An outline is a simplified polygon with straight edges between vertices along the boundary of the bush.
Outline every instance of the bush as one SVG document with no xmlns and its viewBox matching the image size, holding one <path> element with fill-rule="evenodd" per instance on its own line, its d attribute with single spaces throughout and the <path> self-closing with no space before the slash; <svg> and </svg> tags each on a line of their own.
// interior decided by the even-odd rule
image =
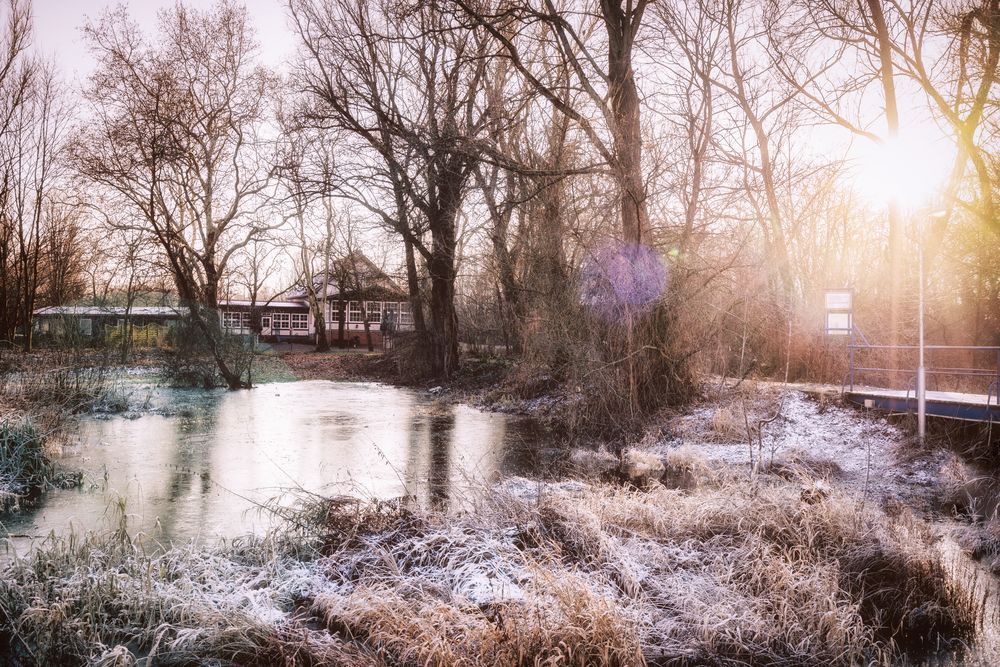
<svg viewBox="0 0 1000 667">
<path fill-rule="evenodd" d="M 51 486 L 65 487 L 78 485 L 81 480 L 80 474 L 61 472 L 46 455 L 44 438 L 31 422 L 6 419 L 0 422 L 0 512 L 6 512 L 16 507 L 20 500 Z"/>
<path fill-rule="evenodd" d="M 221 328 L 217 312 L 207 311 L 202 314 L 210 331 L 207 335 L 189 314 L 170 330 L 168 341 L 171 348 L 164 371 L 165 378 L 174 386 L 210 388 L 227 385 L 220 373 L 212 346 L 217 346 L 219 353 L 232 372 L 242 378 L 250 378 L 256 350 L 254 337 L 231 334 Z"/>
<path fill-rule="evenodd" d="M 61 413 L 75 414 L 87 412 L 119 413 L 128 409 L 130 396 L 118 372 L 105 353 L 75 350 L 47 352 L 38 358 L 32 358 L 25 367 L 11 372 L 3 378 L 2 393 L 9 404 L 21 404 L 32 414 L 43 413 L 58 418 Z"/>
</svg>

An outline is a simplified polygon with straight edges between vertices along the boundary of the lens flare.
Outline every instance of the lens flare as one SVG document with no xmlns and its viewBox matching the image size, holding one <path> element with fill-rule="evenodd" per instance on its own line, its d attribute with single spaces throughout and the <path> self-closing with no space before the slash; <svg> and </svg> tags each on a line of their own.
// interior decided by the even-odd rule
<svg viewBox="0 0 1000 667">
<path fill-rule="evenodd" d="M 608 243 L 597 250 L 584 265 L 581 271 L 579 293 L 581 302 L 607 321 L 618 319 L 627 313 L 641 312 L 648 309 L 665 291 L 667 284 L 667 268 L 663 259 L 655 250 L 643 245 L 616 243 Z"/>
</svg>

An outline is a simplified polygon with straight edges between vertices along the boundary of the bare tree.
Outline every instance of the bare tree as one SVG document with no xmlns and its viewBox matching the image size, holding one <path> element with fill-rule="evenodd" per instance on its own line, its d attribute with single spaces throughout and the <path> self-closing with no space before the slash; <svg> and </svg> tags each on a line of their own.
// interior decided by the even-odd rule
<svg viewBox="0 0 1000 667">
<path fill-rule="evenodd" d="M 301 126 L 295 118 L 283 117 L 282 123 L 287 142 L 279 172 L 291 223 L 294 237 L 294 262 L 297 267 L 298 281 L 313 313 L 316 352 L 327 352 L 330 348 L 326 327 L 327 303 L 334 247 L 336 213 L 333 199 L 335 192 L 333 156 L 325 137 Z"/>
<path fill-rule="evenodd" d="M 643 148 L 640 99 L 632 62 L 649 0 L 603 0 L 586 3 L 578 8 L 574 4 L 558 5 L 552 0 L 505 3 L 492 8 L 461 0 L 453 0 L 461 13 L 493 37 L 504 55 L 535 91 L 579 126 L 608 169 L 618 188 L 621 239 L 629 243 L 650 243 L 651 231 L 642 158 Z M 526 54 L 534 50 L 524 38 L 524 27 L 542 21 L 551 35 L 539 35 L 549 49 L 554 49 L 572 74 L 573 83 L 554 87 L 532 65 Z M 564 94 L 569 84 L 583 93 L 581 102 Z M 597 33 L 597 24 L 603 25 L 603 32 Z M 594 123 L 594 115 L 600 118 L 600 123 Z M 603 47 L 603 57 L 596 51 Z"/>
<path fill-rule="evenodd" d="M 60 195 L 59 184 L 64 173 L 62 156 L 69 119 L 69 107 L 51 66 L 35 63 L 22 101 L 9 117 L 6 135 L 2 144 L 3 161 L 7 166 L 7 192 L 5 196 L 5 219 L 12 228 L 13 261 L 19 289 L 18 314 L 24 350 L 29 351 L 32 345 L 32 321 L 40 286 L 45 281 L 43 263 L 47 235 L 60 233 L 63 225 L 69 222 L 56 202 Z"/>
<path fill-rule="evenodd" d="M 432 2 L 413 7 L 390 0 L 379 2 L 291 0 L 289 6 L 304 48 L 302 85 L 315 98 L 312 121 L 349 133 L 370 157 L 373 181 L 390 184 L 386 189 L 395 201 L 395 208 L 372 206 L 357 183 L 354 195 L 345 187 L 341 193 L 367 208 L 403 237 L 407 250 L 410 285 L 416 278 L 410 247 L 423 258 L 431 282 L 429 342 L 432 372 L 449 377 L 458 367 L 458 324 L 455 306 L 458 217 L 474 168 L 482 157 L 474 144 L 486 130 L 489 117 L 481 105 L 480 92 L 485 72 L 485 42 L 480 37 L 449 27 L 449 17 Z"/>
<path fill-rule="evenodd" d="M 179 295 L 208 344 L 222 377 L 231 389 L 249 385 L 224 357 L 216 313 L 220 283 L 233 255 L 274 228 L 257 215 L 271 182 L 267 145 L 262 135 L 274 77 L 253 62 L 255 45 L 246 10 L 227 0 L 222 0 L 209 11 L 198 11 L 178 4 L 160 14 L 161 41 L 149 43 L 121 8 L 84 28 L 99 63 L 87 89 L 94 120 L 75 141 L 75 155 L 80 171 L 96 184 L 113 193 L 137 214 L 132 226 L 155 238 L 170 266 Z"/>
</svg>

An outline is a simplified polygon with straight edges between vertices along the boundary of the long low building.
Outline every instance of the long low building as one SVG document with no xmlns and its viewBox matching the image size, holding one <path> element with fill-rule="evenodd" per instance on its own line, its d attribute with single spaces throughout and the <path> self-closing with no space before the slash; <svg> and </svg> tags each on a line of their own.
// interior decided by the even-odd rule
<svg viewBox="0 0 1000 667">
<path fill-rule="evenodd" d="M 166 331 L 186 314 L 186 309 L 168 306 L 116 307 L 90 306 L 51 306 L 35 310 L 35 332 L 45 337 L 61 338 L 71 334 L 85 341 L 111 340 L 122 334 L 126 320 L 130 323 L 134 338 L 141 344 L 164 345 Z M 219 300 L 220 323 L 225 330 L 235 334 L 258 334 L 262 340 L 270 342 L 294 342 L 313 343 L 316 339 L 315 318 L 305 298 L 276 301 L 253 302 L 239 299 Z M 389 300 L 348 301 L 344 302 L 344 326 L 343 343 L 350 346 L 367 346 L 369 334 L 374 345 L 380 345 L 387 332 L 407 331 L 414 329 L 409 301 Z M 328 340 L 334 345 L 340 340 L 340 298 L 328 298 L 324 305 L 324 321 Z"/>
<path fill-rule="evenodd" d="M 266 341 L 316 342 L 316 321 L 305 297 L 295 297 L 281 301 L 256 302 L 233 299 L 220 301 L 219 307 L 222 326 L 230 332 L 244 334 L 256 332 Z M 341 300 L 339 294 L 326 297 L 323 305 L 325 330 L 329 341 L 335 344 L 339 339 L 340 331 L 341 303 L 344 310 L 344 342 L 349 345 L 366 346 L 369 334 L 374 345 L 380 345 L 386 332 L 408 331 L 413 329 L 412 311 L 408 300 L 399 300 L 398 295 L 386 295 L 380 300 Z M 367 321 L 368 334 L 364 333 Z"/>
<path fill-rule="evenodd" d="M 322 302 L 323 318 L 329 343 L 360 347 L 368 346 L 370 336 L 372 345 L 381 345 L 386 334 L 413 330 L 412 310 L 406 293 L 387 275 L 362 256 L 352 259 L 354 277 L 363 271 L 362 278 L 350 282 L 364 285 L 364 289 L 341 289 L 346 271 L 341 269 L 324 280 L 318 279 L 313 291 Z M 43 336 L 64 337 L 69 334 L 91 341 L 108 341 L 124 334 L 126 319 L 130 324 L 133 340 L 140 344 L 163 345 L 169 329 L 185 315 L 185 308 L 169 306 L 113 307 L 89 306 L 52 306 L 35 310 L 35 331 Z M 300 288 L 285 294 L 283 298 L 265 300 L 221 299 L 218 308 L 221 326 L 232 334 L 257 334 L 263 341 L 315 343 L 317 334 L 315 318 L 306 291 Z M 343 318 L 343 334 L 341 338 L 341 318 Z"/>
</svg>

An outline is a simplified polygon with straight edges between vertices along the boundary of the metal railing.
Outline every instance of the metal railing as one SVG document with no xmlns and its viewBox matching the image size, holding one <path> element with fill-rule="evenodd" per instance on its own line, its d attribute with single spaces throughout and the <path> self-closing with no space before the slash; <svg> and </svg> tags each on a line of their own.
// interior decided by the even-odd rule
<svg viewBox="0 0 1000 667">
<path fill-rule="evenodd" d="M 924 349 L 930 358 L 940 351 L 962 352 L 974 354 L 990 353 L 994 360 L 993 367 L 936 366 L 928 364 L 925 371 L 928 377 L 974 378 L 971 383 L 974 387 L 978 384 L 975 378 L 981 379 L 986 385 L 987 406 L 995 400 L 1000 406 L 1000 350 L 1000 346 L 925 345 Z M 872 373 L 884 373 L 892 376 L 902 373 L 907 373 L 906 398 L 909 399 L 911 390 L 916 382 L 916 368 L 906 368 L 882 366 L 863 366 L 857 364 L 857 353 L 876 350 L 885 352 L 918 351 L 919 347 L 915 345 L 880 345 L 851 343 L 847 346 L 849 353 L 849 371 L 843 385 L 853 392 L 857 377 Z"/>
</svg>

